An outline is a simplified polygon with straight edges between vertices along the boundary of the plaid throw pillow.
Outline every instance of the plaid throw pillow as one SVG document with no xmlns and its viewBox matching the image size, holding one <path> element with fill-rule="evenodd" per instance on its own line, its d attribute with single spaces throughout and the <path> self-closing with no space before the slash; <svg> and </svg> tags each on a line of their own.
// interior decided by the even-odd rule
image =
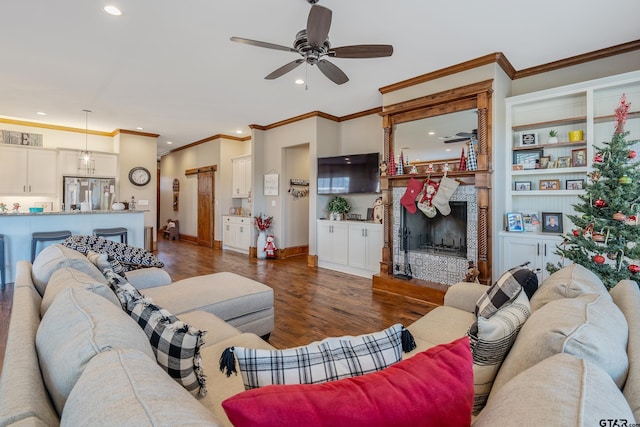
<svg viewBox="0 0 640 427">
<path fill-rule="evenodd" d="M 157 363 L 174 379 L 195 397 L 203 397 L 207 394 L 206 381 L 201 362 L 200 349 L 204 342 L 203 337 L 206 332 L 198 330 L 183 322 L 167 311 L 144 300 L 137 300 L 130 315 L 143 329 L 149 338 L 152 347 L 156 356 Z"/>
<path fill-rule="evenodd" d="M 122 276 L 115 273 L 110 267 L 106 267 L 101 271 L 105 277 L 107 282 L 118 298 L 123 310 L 128 314 L 130 314 L 137 301 L 144 299 L 148 304 L 152 301 L 148 298 L 144 297 L 141 293 Z"/>
<path fill-rule="evenodd" d="M 380 332 L 353 337 L 330 338 L 304 346 L 285 350 L 267 350 L 236 347 L 224 351 L 234 351 L 246 390 L 273 384 L 314 384 L 362 375 L 381 370 L 400 361 L 402 357 L 402 343 L 403 325 L 397 324 Z M 224 352 L 221 361 L 221 370 L 223 370 L 222 362 L 225 357 Z M 227 376 L 232 372 L 227 370 Z"/>
<path fill-rule="evenodd" d="M 509 270 L 502 275 L 495 284 L 490 287 L 485 294 L 482 295 L 476 304 L 475 313 L 477 317 L 489 318 L 503 306 L 515 300 L 523 289 L 529 299 L 538 287 L 538 282 L 537 275 L 528 268 L 523 265 Z"/>
<path fill-rule="evenodd" d="M 531 313 L 529 300 L 524 292 L 520 292 L 513 302 L 503 306 L 494 313 L 490 318 L 478 317 L 477 322 L 466 332 L 470 339 L 471 349 L 473 358 L 474 398 L 473 413 L 477 414 L 485 405 L 496 375 L 503 361 L 509 352 L 515 340 L 520 329 Z"/>
</svg>

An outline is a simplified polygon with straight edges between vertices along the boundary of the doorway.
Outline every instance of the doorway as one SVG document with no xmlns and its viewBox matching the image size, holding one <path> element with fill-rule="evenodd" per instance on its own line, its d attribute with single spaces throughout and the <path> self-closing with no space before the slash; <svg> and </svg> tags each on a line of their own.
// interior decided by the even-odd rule
<svg viewBox="0 0 640 427">
<path fill-rule="evenodd" d="M 284 257 L 297 255 L 308 254 L 309 238 L 309 188 L 310 164 L 309 143 L 285 148 L 283 153 L 285 169 L 284 174 L 288 188 L 288 192 L 284 199 L 283 242 L 284 249 L 283 253 Z"/>
<path fill-rule="evenodd" d="M 214 166 L 199 168 L 197 173 L 198 179 L 197 204 L 197 244 L 200 246 L 213 247 L 214 243 L 214 212 L 215 190 L 215 172 L 218 167 Z"/>
</svg>

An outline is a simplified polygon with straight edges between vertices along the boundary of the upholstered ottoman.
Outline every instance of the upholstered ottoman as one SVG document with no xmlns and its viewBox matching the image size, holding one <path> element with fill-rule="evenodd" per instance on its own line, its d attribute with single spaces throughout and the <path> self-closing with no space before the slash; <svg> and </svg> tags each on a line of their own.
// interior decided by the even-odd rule
<svg viewBox="0 0 640 427">
<path fill-rule="evenodd" d="M 158 305 L 178 316 L 183 313 L 199 310 L 214 314 L 243 332 L 251 332 L 262 337 L 267 337 L 274 329 L 274 300 L 273 289 L 261 283 L 234 273 L 225 272 L 199 276 L 174 282 L 169 285 L 143 289 L 141 291 L 144 295 L 149 297 Z"/>
</svg>

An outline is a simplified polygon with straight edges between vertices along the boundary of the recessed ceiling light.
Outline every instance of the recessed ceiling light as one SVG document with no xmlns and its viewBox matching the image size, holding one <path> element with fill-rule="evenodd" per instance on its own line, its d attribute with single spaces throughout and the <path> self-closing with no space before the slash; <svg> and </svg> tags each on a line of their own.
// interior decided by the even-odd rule
<svg viewBox="0 0 640 427">
<path fill-rule="evenodd" d="M 238 134 L 242 134 L 244 132 L 241 130 L 236 130 L 237 135 Z"/>
<path fill-rule="evenodd" d="M 144 130 L 144 128 L 142 127 L 138 127 L 135 129 L 140 130 Z"/>
<path fill-rule="evenodd" d="M 121 10 L 119 9 L 115 6 L 111 5 L 108 5 L 104 7 L 104 10 L 108 13 L 115 16 L 121 16 L 122 14 Z"/>
<path fill-rule="evenodd" d="M 167 141 L 166 143 L 167 145 L 171 145 L 172 143 L 172 141 Z"/>
<path fill-rule="evenodd" d="M 451 150 L 452 149 L 448 148 L 444 150 L 447 152 L 450 152 Z"/>
<path fill-rule="evenodd" d="M 295 82 L 296 84 L 300 85 L 304 84 L 304 80 L 300 79 L 296 79 Z"/>
<path fill-rule="evenodd" d="M 428 135 L 435 135 L 435 132 L 434 131 L 430 131 L 429 133 L 428 131 Z"/>
<path fill-rule="evenodd" d="M 40 112 L 40 111 L 36 113 L 38 115 L 45 116 L 48 114 L 44 112 Z"/>
</svg>

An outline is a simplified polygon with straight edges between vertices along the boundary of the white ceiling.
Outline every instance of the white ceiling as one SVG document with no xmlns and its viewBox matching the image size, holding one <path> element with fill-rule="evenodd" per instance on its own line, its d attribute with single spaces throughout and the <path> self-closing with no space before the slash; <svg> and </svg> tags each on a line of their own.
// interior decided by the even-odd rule
<svg viewBox="0 0 640 427">
<path fill-rule="evenodd" d="M 494 52 L 503 52 L 517 70 L 640 39 L 640 0 L 544 0 L 520 2 L 501 0 L 468 1 L 380 0 L 320 0 L 320 4 L 334 11 L 330 39 L 333 46 L 382 43 L 394 45 L 393 57 L 377 59 L 330 59 L 352 79 L 340 87 L 326 79 L 316 67 L 303 65 L 277 80 L 267 81 L 262 78 L 284 64 L 298 58 L 296 54 L 229 42 L 229 37 L 236 36 L 290 46 L 297 31 L 305 27 L 310 6 L 306 0 L 97 0 L 3 0 L 2 8 L 0 71 L 0 116 L 85 129 L 84 109 L 94 110 L 88 121 L 91 129 L 111 132 L 119 128 L 160 134 L 158 154 L 216 134 L 234 135 L 238 129 L 249 135 L 249 124 L 265 125 L 317 110 L 340 117 L 382 105 L 378 88 Z M 111 17 L 101 9 L 108 1 L 125 11 L 122 17 Z M 308 89 L 292 82 L 299 77 L 307 79 Z M 47 112 L 48 116 L 36 116 L 37 111 Z"/>
</svg>

